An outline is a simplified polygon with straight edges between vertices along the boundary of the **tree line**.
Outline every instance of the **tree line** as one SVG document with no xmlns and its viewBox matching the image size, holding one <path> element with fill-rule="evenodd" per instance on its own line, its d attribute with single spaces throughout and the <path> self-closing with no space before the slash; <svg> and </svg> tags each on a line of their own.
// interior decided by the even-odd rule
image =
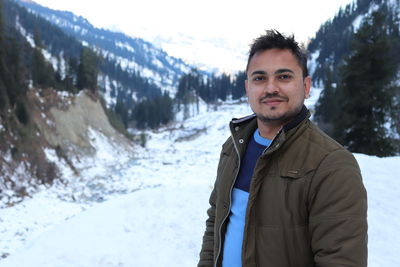
<svg viewBox="0 0 400 267">
<path fill-rule="evenodd" d="M 151 128 L 156 128 L 171 122 L 175 117 L 178 112 L 183 112 L 183 118 L 187 118 L 198 113 L 201 100 L 208 105 L 215 105 L 220 101 L 225 101 L 229 99 L 237 100 L 245 96 L 244 83 L 246 76 L 244 72 L 239 72 L 233 76 L 227 74 L 215 75 L 206 75 L 194 68 L 190 71 L 182 75 L 179 80 L 175 95 L 172 98 L 168 92 L 161 92 L 161 90 L 153 90 L 151 97 L 147 96 L 135 101 L 131 100 L 128 105 L 127 99 L 132 99 L 126 96 L 126 91 L 121 90 L 117 95 L 117 103 L 115 107 L 115 111 L 120 117 L 126 127 L 130 125 L 140 129 Z"/>
</svg>

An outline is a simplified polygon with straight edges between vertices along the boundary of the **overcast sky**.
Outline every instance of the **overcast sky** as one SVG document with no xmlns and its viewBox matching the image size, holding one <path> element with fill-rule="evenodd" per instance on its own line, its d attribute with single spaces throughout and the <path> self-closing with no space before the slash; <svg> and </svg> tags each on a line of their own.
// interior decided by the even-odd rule
<svg viewBox="0 0 400 267">
<path fill-rule="evenodd" d="M 216 40 L 221 43 L 226 42 L 226 47 L 236 51 L 240 51 L 245 54 L 251 40 L 257 37 L 267 29 L 274 28 L 285 33 L 293 33 L 298 41 L 305 42 L 314 35 L 322 23 L 335 15 L 340 7 L 353 2 L 352 0 L 290 0 L 282 1 L 258 0 L 131 0 L 34 0 L 38 3 L 51 8 L 71 11 L 86 18 L 97 27 L 101 27 L 117 29 L 127 34 L 143 38 L 153 42 L 157 37 L 164 40 L 172 36 L 182 35 L 193 39 L 190 40 Z M 164 47 L 170 53 L 184 53 L 180 48 L 169 46 Z M 177 38 L 176 40 L 186 40 Z"/>
</svg>

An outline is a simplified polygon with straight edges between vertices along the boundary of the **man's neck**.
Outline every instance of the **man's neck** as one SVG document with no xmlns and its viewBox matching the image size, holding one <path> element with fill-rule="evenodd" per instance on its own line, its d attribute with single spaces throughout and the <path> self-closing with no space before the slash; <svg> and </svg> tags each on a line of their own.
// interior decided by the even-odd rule
<svg viewBox="0 0 400 267">
<path fill-rule="evenodd" d="M 282 123 L 272 122 L 272 121 L 267 123 L 258 119 L 257 118 L 257 122 L 260 135 L 262 137 L 272 140 L 276 135 L 282 127 L 283 125 Z"/>
</svg>

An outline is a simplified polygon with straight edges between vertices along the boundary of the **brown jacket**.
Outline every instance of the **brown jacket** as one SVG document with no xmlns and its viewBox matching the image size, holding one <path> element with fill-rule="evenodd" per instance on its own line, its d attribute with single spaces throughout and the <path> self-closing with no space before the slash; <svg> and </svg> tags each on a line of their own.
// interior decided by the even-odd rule
<svg viewBox="0 0 400 267">
<path fill-rule="evenodd" d="M 310 112 L 304 107 L 296 118 L 282 128 L 269 147 L 262 155 L 256 164 L 250 187 L 242 249 L 242 267 L 307 267 L 311 266 L 328 267 L 351 266 L 358 267 L 367 266 L 367 200 L 366 191 L 363 185 L 359 167 L 353 155 L 321 131 L 308 118 Z M 247 143 L 257 126 L 255 115 L 232 121 L 230 125 L 232 136 L 223 144 L 215 185 L 210 198 L 210 206 L 198 266 L 221 266 L 224 238 L 231 205 L 231 193 Z"/>
</svg>

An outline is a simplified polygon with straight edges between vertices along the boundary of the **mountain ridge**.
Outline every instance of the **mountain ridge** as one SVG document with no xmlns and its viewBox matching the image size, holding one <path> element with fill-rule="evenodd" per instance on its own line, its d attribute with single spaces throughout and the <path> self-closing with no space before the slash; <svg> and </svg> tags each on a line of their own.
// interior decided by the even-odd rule
<svg viewBox="0 0 400 267">
<path fill-rule="evenodd" d="M 163 50 L 148 42 L 140 38 L 129 36 L 121 32 L 114 32 L 106 29 L 94 27 L 86 18 L 76 15 L 69 11 L 64 11 L 54 10 L 40 5 L 32 1 L 28 2 L 19 0 L 16 2 L 27 8 L 32 12 L 44 18 L 52 24 L 57 26 L 69 35 L 74 37 L 82 43 L 96 49 L 101 52 L 104 56 L 114 60 L 129 72 L 140 72 L 145 78 L 149 78 L 160 88 L 173 92 L 181 75 L 192 68 L 181 59 L 170 56 Z"/>
</svg>

